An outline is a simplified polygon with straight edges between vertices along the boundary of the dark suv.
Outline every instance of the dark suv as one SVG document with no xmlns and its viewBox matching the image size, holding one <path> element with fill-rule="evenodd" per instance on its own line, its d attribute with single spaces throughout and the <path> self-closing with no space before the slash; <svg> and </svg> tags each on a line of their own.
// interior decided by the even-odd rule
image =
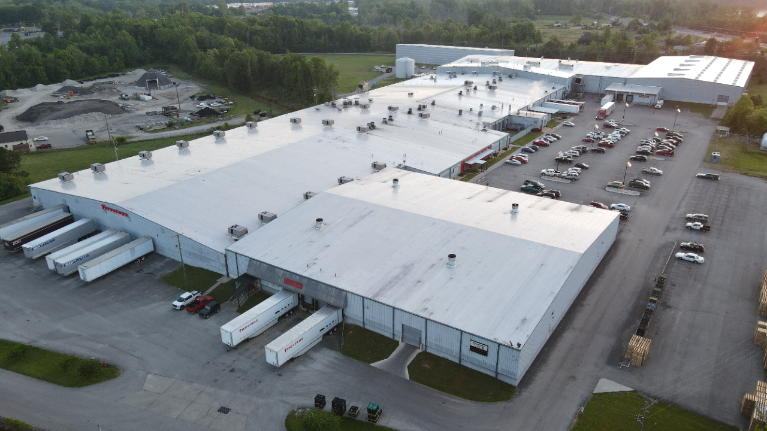
<svg viewBox="0 0 767 431">
<path fill-rule="evenodd" d="M 545 187 L 544 184 L 538 181 L 532 180 L 525 180 L 524 183 L 524 185 L 533 185 L 537 187 L 542 189 Z"/>
<path fill-rule="evenodd" d="M 703 245 L 701 244 L 690 242 L 680 243 L 680 248 L 684 250 L 689 250 L 697 252 L 704 252 L 705 250 Z"/>
<path fill-rule="evenodd" d="M 214 314 L 220 312 L 220 304 L 215 301 L 211 301 L 199 312 L 199 316 L 206 319 L 210 318 Z"/>
<path fill-rule="evenodd" d="M 637 188 L 645 190 L 649 190 L 650 186 L 647 184 L 641 181 L 635 179 L 635 180 L 630 181 L 628 185 L 631 187 Z"/>
<path fill-rule="evenodd" d="M 573 163 L 573 159 L 572 157 L 564 156 L 559 157 L 559 156 L 555 158 L 555 161 L 561 163 L 569 164 Z"/>
<path fill-rule="evenodd" d="M 718 174 L 708 173 L 702 174 L 704 173 L 700 173 L 695 176 L 698 178 L 713 180 L 719 180 L 719 176 Z"/>
<path fill-rule="evenodd" d="M 646 156 L 642 155 L 633 155 L 635 156 L 631 156 L 629 159 L 633 161 L 638 161 L 645 162 L 648 160 Z"/>
</svg>

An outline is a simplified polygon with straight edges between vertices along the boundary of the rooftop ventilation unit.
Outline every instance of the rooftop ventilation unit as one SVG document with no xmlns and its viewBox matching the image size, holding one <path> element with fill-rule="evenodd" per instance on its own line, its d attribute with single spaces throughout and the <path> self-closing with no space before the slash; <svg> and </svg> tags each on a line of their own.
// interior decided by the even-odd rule
<svg viewBox="0 0 767 431">
<path fill-rule="evenodd" d="M 258 216 L 259 220 L 263 223 L 268 223 L 276 219 L 277 215 L 273 213 L 265 211 L 258 214 Z"/>
<path fill-rule="evenodd" d="M 394 178 L 392 181 L 392 188 L 398 188 L 399 186 L 399 182 L 397 178 Z"/>
<path fill-rule="evenodd" d="M 322 218 L 317 218 L 315 222 L 315 229 L 318 230 L 322 230 L 325 226 L 324 222 Z"/>
<path fill-rule="evenodd" d="M 483 113 L 484 112 L 480 110 L 479 112 L 478 110 L 478 117 L 482 117 Z"/>
<path fill-rule="evenodd" d="M 319 193 L 308 191 L 310 192 L 305 192 L 303 195 L 304 199 L 307 200 L 317 195 Z"/>
<path fill-rule="evenodd" d="M 152 152 L 150 151 L 140 151 L 138 154 L 139 158 L 142 160 L 150 160 L 152 157 Z"/>
<path fill-rule="evenodd" d="M 336 101 L 331 101 L 333 102 L 330 102 L 332 107 L 336 107 L 337 104 Z"/>
<path fill-rule="evenodd" d="M 228 234 L 232 236 L 235 240 L 236 241 L 247 235 L 248 231 L 246 227 L 238 225 L 233 225 L 228 228 Z"/>
<path fill-rule="evenodd" d="M 370 108 L 370 104 L 369 103 L 365 103 L 360 105 L 360 107 L 363 109 L 368 109 Z"/>
<path fill-rule="evenodd" d="M 374 170 L 379 171 L 387 167 L 386 163 L 373 162 L 371 165 L 371 166 Z"/>
<path fill-rule="evenodd" d="M 223 139 L 225 136 L 225 131 L 219 130 L 215 130 L 213 133 L 214 137 L 217 139 Z"/>
<path fill-rule="evenodd" d="M 479 75 L 479 71 L 472 71 L 472 74 L 475 75 Z"/>
<path fill-rule="evenodd" d="M 497 106 L 498 105 L 492 105 L 491 108 L 491 110 L 496 110 Z"/>
<path fill-rule="evenodd" d="M 474 82 L 470 80 L 466 80 L 464 83 L 465 86 L 469 87 L 474 85 Z"/>
<path fill-rule="evenodd" d="M 367 133 L 369 131 L 369 127 L 365 126 L 357 126 L 357 131 L 360 133 Z"/>
<path fill-rule="evenodd" d="M 462 111 L 464 110 L 460 109 L 458 111 L 458 115 L 460 116 L 462 115 Z"/>
<path fill-rule="evenodd" d="M 408 95 L 409 97 L 413 97 L 414 93 L 413 92 L 409 92 Z"/>
<path fill-rule="evenodd" d="M 394 121 L 393 116 L 390 115 L 388 118 L 389 123 L 390 122 L 393 122 Z"/>
<path fill-rule="evenodd" d="M 461 96 L 463 95 L 463 91 L 459 91 L 458 95 Z"/>
<path fill-rule="evenodd" d="M 447 266 L 452 268 L 456 266 L 456 255 L 454 254 L 450 254 L 449 253 L 448 258 Z"/>
<path fill-rule="evenodd" d="M 399 107 L 397 106 L 389 106 L 388 109 L 389 111 L 394 112 L 398 111 L 399 109 Z"/>
<path fill-rule="evenodd" d="M 526 65 L 531 66 L 540 67 L 541 63 L 540 61 L 532 61 L 528 60 L 526 63 Z"/>
<path fill-rule="evenodd" d="M 369 130 L 375 130 L 376 128 L 375 122 L 366 123 Z"/>
<path fill-rule="evenodd" d="M 66 183 L 66 182 L 70 182 L 74 180 L 74 178 L 73 174 L 67 172 L 63 172 L 57 175 L 60 181 Z"/>
<path fill-rule="evenodd" d="M 515 203 L 513 203 L 512 206 L 511 213 L 514 214 L 518 213 L 519 209 L 519 204 Z"/>
<path fill-rule="evenodd" d="M 189 142 L 185 140 L 180 140 L 176 141 L 176 146 L 180 149 L 184 149 L 189 147 Z"/>
<path fill-rule="evenodd" d="M 259 123 L 253 121 L 249 121 L 245 124 L 248 129 L 253 129 L 257 128 L 257 124 Z"/>
<path fill-rule="evenodd" d="M 354 178 L 352 178 L 343 176 L 339 178 L 338 179 L 338 184 L 340 185 L 354 181 Z"/>
<path fill-rule="evenodd" d="M 322 120 L 322 125 L 325 126 L 332 126 L 334 124 L 334 120 L 330 119 L 324 119 L 326 120 Z"/>
<path fill-rule="evenodd" d="M 494 71 L 493 74 L 493 76 L 500 76 L 501 74 L 501 72 L 499 71 Z"/>
<path fill-rule="evenodd" d="M 412 109 L 413 108 L 408 108 L 408 110 L 407 114 L 413 114 Z"/>
<path fill-rule="evenodd" d="M 98 173 L 105 172 L 105 165 L 104 165 L 100 163 L 94 163 L 90 165 L 90 169 L 91 169 L 93 173 Z"/>
<path fill-rule="evenodd" d="M 297 117 L 295 118 L 290 118 L 290 123 L 295 124 L 301 124 L 301 118 L 297 118 Z"/>
<path fill-rule="evenodd" d="M 428 119 L 430 117 L 430 113 L 426 113 L 422 112 L 423 113 L 419 113 L 419 118 Z"/>
<path fill-rule="evenodd" d="M 355 106 L 359 106 L 360 105 L 359 100 L 360 99 L 356 98 L 354 100 L 354 104 Z"/>
<path fill-rule="evenodd" d="M 497 90 L 498 86 L 496 85 L 490 85 L 489 88 L 491 90 Z"/>
</svg>

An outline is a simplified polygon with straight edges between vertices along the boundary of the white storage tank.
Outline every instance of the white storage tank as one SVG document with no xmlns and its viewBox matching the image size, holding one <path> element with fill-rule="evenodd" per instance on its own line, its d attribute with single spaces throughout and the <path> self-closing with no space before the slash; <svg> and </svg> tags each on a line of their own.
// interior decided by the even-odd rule
<svg viewBox="0 0 767 431">
<path fill-rule="evenodd" d="M 760 149 L 763 150 L 767 151 L 767 134 L 766 132 L 763 136 L 761 143 Z"/>
<path fill-rule="evenodd" d="M 396 60 L 396 66 L 395 73 L 397 78 L 410 78 L 414 75 L 415 67 L 415 61 L 412 59 L 407 57 L 403 57 Z"/>
</svg>

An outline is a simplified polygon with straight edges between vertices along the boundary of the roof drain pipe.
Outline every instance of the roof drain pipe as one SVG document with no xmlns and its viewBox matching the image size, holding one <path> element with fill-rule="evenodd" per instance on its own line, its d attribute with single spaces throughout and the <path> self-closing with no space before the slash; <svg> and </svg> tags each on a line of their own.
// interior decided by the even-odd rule
<svg viewBox="0 0 767 431">
<path fill-rule="evenodd" d="M 515 214 L 519 212 L 518 211 L 519 204 L 515 203 L 512 204 L 511 214 Z"/>
<path fill-rule="evenodd" d="M 450 254 L 448 255 L 448 259 L 447 266 L 450 267 L 455 267 L 456 265 L 456 255 L 454 254 Z"/>
<path fill-rule="evenodd" d="M 316 230 L 320 230 L 324 228 L 324 223 L 322 218 L 317 218 L 316 221 L 315 228 Z"/>
<path fill-rule="evenodd" d="M 399 184 L 397 177 L 392 180 L 392 188 L 398 188 Z"/>
</svg>

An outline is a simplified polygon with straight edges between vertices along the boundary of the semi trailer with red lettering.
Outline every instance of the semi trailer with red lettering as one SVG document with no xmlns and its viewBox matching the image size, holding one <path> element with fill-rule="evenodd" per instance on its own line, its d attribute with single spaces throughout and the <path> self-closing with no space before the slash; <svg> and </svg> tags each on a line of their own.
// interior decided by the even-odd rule
<svg viewBox="0 0 767 431">
<path fill-rule="evenodd" d="M 316 345 L 321 341 L 324 335 L 332 331 L 342 320 L 342 310 L 333 306 L 327 305 L 322 308 L 267 345 L 265 348 L 265 354 L 266 360 L 269 364 L 279 367 L 291 359 L 303 354 Z"/>
<path fill-rule="evenodd" d="M 233 347 L 250 338 L 256 337 L 277 323 L 279 317 L 289 312 L 298 305 L 298 294 L 283 289 L 268 298 L 224 325 L 220 329 L 222 342 L 229 348 Z"/>
</svg>

